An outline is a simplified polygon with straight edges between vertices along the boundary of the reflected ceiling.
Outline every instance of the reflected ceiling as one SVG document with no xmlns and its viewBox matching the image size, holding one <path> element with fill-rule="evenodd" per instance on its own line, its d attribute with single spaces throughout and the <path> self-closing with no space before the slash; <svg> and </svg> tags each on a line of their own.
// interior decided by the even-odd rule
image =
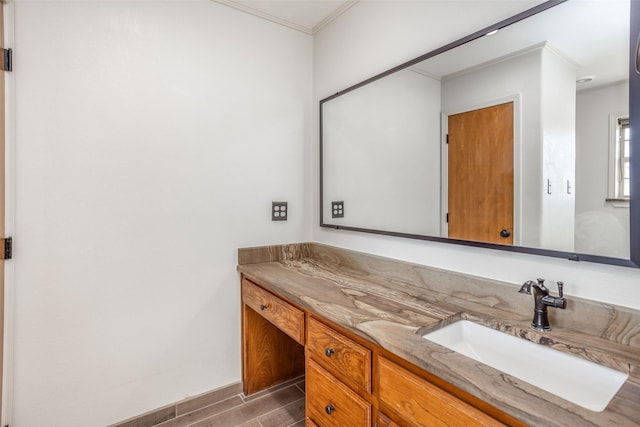
<svg viewBox="0 0 640 427">
<path fill-rule="evenodd" d="M 628 47 L 629 21 L 621 18 L 628 16 L 629 0 L 612 0 L 605 2 L 600 1 L 574 0 L 579 2 L 580 11 L 591 22 L 597 22 L 596 27 L 586 26 L 571 18 L 572 8 L 559 8 L 552 14 L 534 16 L 518 23 L 517 31 L 512 27 L 503 28 L 495 35 L 489 35 L 470 44 L 458 47 L 454 52 L 438 55 L 412 68 L 439 80 L 445 79 L 455 73 L 512 55 L 524 46 L 535 47 L 542 40 L 546 40 L 547 46 L 564 55 L 577 66 L 577 76 L 595 76 L 592 81 L 578 86 L 578 90 L 608 84 L 627 79 Z M 628 40 L 623 46 L 612 41 Z M 571 56 L 567 56 L 565 52 L 571 52 Z"/>
</svg>

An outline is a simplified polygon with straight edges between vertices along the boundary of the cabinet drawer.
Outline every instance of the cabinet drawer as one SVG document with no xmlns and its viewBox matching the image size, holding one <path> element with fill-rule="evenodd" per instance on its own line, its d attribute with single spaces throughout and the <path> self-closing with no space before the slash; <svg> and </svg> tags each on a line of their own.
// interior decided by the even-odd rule
<svg viewBox="0 0 640 427">
<path fill-rule="evenodd" d="M 301 344 L 304 344 L 304 313 L 281 299 L 259 287 L 246 279 L 242 279 L 242 297 L 243 303 L 247 305 L 296 341 Z"/>
<path fill-rule="evenodd" d="M 340 427 L 367 427 L 371 425 L 371 405 L 313 361 L 308 359 L 306 377 L 306 410 L 307 416 L 320 427 L 327 427 L 331 426 Z"/>
<path fill-rule="evenodd" d="M 411 425 L 424 426 L 444 425 L 465 427 L 474 426 L 502 426 L 503 424 L 472 406 L 390 361 L 379 356 L 378 368 L 379 372 L 379 397 L 381 404 L 381 409 L 389 407 Z"/>
<path fill-rule="evenodd" d="M 308 331 L 309 337 L 307 345 L 308 355 L 331 373 L 355 389 L 363 390 L 368 393 L 371 391 L 371 354 L 369 350 L 313 318 L 309 318 Z"/>
</svg>

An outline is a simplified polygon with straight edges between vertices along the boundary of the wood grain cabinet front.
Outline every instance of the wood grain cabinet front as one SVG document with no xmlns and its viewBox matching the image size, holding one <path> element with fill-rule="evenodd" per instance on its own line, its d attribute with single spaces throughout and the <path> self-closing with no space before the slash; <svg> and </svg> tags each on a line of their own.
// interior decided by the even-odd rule
<svg viewBox="0 0 640 427">
<path fill-rule="evenodd" d="M 390 410 L 399 416 L 403 425 L 418 426 L 441 426 L 460 427 L 483 426 L 502 426 L 505 425 L 481 411 L 418 376 L 383 357 L 378 357 L 379 391 L 380 410 Z M 395 424 L 380 424 L 393 426 Z"/>
<path fill-rule="evenodd" d="M 369 393 L 371 392 L 371 351 L 310 316 L 308 323 L 308 338 L 307 349 L 308 355 L 325 369 L 351 387 Z"/>
<path fill-rule="evenodd" d="M 305 427 L 318 427 L 312 420 L 307 417 L 305 420 Z"/>
<path fill-rule="evenodd" d="M 242 283 L 242 297 L 243 303 L 262 315 L 266 319 L 297 342 L 304 345 L 304 312 L 300 310 L 276 296 L 264 290 L 250 281 L 243 278 Z"/>
<path fill-rule="evenodd" d="M 425 379 L 420 370 L 402 362 L 397 363 L 384 356 L 384 350 L 344 329 L 340 333 L 315 312 L 294 306 L 275 294 L 242 277 L 243 391 L 248 395 L 282 382 L 306 374 L 305 410 L 307 427 L 371 427 L 374 416 L 377 427 L 447 426 L 453 427 L 504 426 L 499 420 L 518 427 L 523 424 L 481 401 L 477 401 L 443 383 L 439 387 Z M 305 316 L 308 327 L 305 335 Z"/>
<path fill-rule="evenodd" d="M 377 427 L 401 427 L 400 425 L 395 422 L 390 418 L 383 413 L 379 411 L 378 418 Z"/>
<path fill-rule="evenodd" d="M 247 279 L 243 278 L 242 283 L 242 359 L 243 391 L 247 396 L 282 382 L 304 375 L 305 364 L 304 347 L 304 312 L 272 294 L 264 290 Z"/>
<path fill-rule="evenodd" d="M 308 359 L 306 369 L 306 416 L 319 427 L 367 427 L 371 425 L 371 405 L 344 384 L 338 380 L 312 360 Z"/>
</svg>

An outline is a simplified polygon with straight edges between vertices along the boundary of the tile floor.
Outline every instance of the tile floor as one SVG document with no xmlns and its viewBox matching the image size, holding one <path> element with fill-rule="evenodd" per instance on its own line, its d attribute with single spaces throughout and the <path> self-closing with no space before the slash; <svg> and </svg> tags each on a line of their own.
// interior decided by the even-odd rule
<svg viewBox="0 0 640 427">
<path fill-rule="evenodd" d="M 213 392 L 169 406 L 119 424 L 115 427 L 212 427 L 216 426 L 227 427 L 303 427 L 305 423 L 304 377 L 300 377 L 247 397 L 241 391 L 240 386 L 227 388 L 218 392 Z"/>
</svg>

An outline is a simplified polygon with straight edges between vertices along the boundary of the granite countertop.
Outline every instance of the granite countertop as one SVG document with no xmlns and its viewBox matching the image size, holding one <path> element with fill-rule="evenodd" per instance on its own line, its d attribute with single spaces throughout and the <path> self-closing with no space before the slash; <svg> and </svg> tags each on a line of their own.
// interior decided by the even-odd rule
<svg viewBox="0 0 640 427">
<path fill-rule="evenodd" d="M 239 256 L 238 270 L 247 277 L 303 307 L 338 324 L 516 418 L 531 425 L 576 426 L 623 426 L 640 425 L 640 411 L 636 408 L 640 400 L 640 350 L 636 344 L 637 326 L 622 326 L 623 334 L 635 336 L 621 339 L 619 331 L 616 340 L 557 327 L 553 331 L 541 333 L 530 328 L 533 300 L 527 312 L 513 312 L 502 300 L 505 296 L 470 292 L 445 292 L 437 286 L 431 286 L 433 275 L 426 281 L 419 267 L 404 263 L 399 263 L 400 269 L 383 275 L 378 267 L 373 271 L 343 260 L 339 251 L 317 245 L 313 249 L 296 247 L 294 256 L 285 255 L 272 260 L 256 259 L 246 264 L 246 257 Z M 590 411 L 527 383 L 422 338 L 423 334 L 460 319 L 466 319 L 570 353 L 629 374 L 629 378 L 603 412 Z M 378 262 L 374 259 L 365 261 L 371 265 L 396 266 L 393 261 Z M 617 330 L 609 325 L 607 330 Z"/>
</svg>

